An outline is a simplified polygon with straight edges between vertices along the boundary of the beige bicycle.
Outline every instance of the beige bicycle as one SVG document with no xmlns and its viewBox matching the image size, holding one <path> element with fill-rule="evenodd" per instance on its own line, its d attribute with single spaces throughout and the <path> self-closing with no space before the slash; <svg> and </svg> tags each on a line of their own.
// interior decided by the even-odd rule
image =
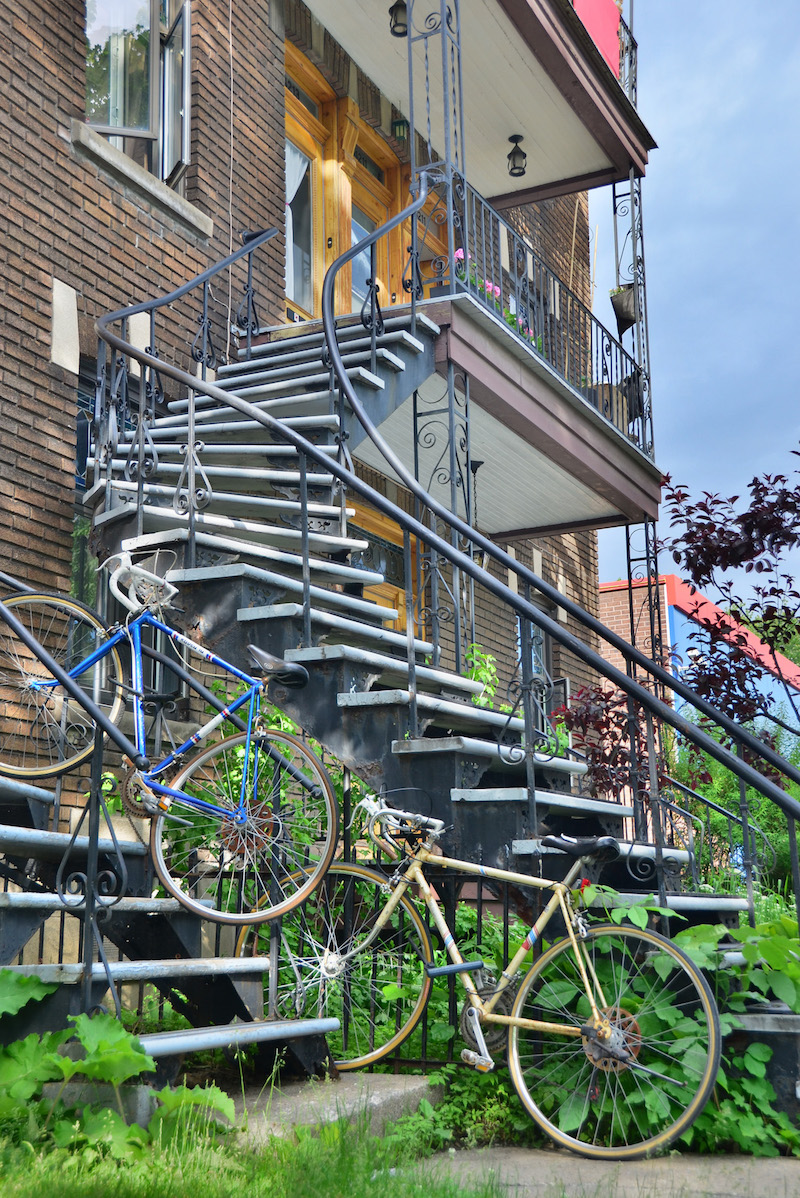
<svg viewBox="0 0 800 1198">
<path fill-rule="evenodd" d="M 443 821 L 362 800 L 368 839 L 395 858 L 391 877 L 360 863 L 335 862 L 311 897 L 272 931 L 262 924 L 240 934 L 240 952 L 271 953 L 270 1013 L 277 1017 L 337 1016 L 342 1027 L 330 1046 L 340 1070 L 369 1066 L 394 1052 L 414 1031 L 422 1017 L 434 978 L 456 973 L 466 994 L 459 1027 L 467 1045 L 461 1059 L 481 1071 L 490 1070 L 505 1046 L 512 1082 L 530 1116 L 557 1144 L 593 1158 L 634 1159 L 660 1152 L 687 1130 L 703 1108 L 713 1088 L 720 1059 L 720 1024 L 714 1000 L 702 973 L 682 951 L 656 932 L 611 924 L 590 925 L 573 900 L 573 888 L 589 863 L 612 859 L 620 850 L 611 836 L 578 841 L 565 837 L 546 837 L 544 843 L 574 859 L 561 883 L 434 854 Z M 495 975 L 481 960 L 464 960 L 425 870 L 429 867 L 553 892 L 508 965 Z M 555 914 L 562 916 L 567 935 L 547 947 L 541 937 Z M 441 946 L 435 951 L 420 903 Z"/>
</svg>

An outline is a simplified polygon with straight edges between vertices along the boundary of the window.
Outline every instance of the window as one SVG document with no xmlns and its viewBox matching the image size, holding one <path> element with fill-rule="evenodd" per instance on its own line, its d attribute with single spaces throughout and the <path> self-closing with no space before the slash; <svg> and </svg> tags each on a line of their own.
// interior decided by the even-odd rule
<svg viewBox="0 0 800 1198">
<path fill-rule="evenodd" d="M 190 65 L 190 0 L 89 0 L 87 6 L 86 121 L 144 168 L 171 185 L 178 183 L 189 161 Z"/>
<path fill-rule="evenodd" d="M 286 146 L 286 205 L 285 210 L 286 232 L 286 297 L 291 303 L 308 312 L 314 308 L 313 276 L 312 160 L 287 139 Z"/>
</svg>

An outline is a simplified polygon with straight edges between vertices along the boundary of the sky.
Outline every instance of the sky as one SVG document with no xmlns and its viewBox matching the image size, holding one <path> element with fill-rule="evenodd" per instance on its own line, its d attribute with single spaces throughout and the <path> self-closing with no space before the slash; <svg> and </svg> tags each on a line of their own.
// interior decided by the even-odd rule
<svg viewBox="0 0 800 1198">
<path fill-rule="evenodd" d="M 643 185 L 644 237 L 656 460 L 659 468 L 694 493 L 739 494 L 755 474 L 794 471 L 800 464 L 789 452 L 800 443 L 800 1 L 784 0 L 634 0 L 633 31 L 639 46 L 639 112 L 657 143 Z M 596 315 L 605 324 L 615 327 L 605 291 L 614 281 L 611 192 L 606 188 L 591 194 L 591 235 L 597 225 Z M 600 580 L 624 577 L 627 572 L 622 532 L 600 533 Z M 660 571 L 671 572 L 675 565 L 661 556 Z"/>
</svg>

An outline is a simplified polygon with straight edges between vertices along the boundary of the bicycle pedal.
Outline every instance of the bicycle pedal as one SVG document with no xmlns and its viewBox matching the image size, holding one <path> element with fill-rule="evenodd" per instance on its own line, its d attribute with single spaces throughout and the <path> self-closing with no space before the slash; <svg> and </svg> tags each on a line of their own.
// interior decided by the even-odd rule
<svg viewBox="0 0 800 1198">
<path fill-rule="evenodd" d="M 485 1073 L 493 1071 L 495 1063 L 491 1058 L 483 1056 L 469 1049 L 464 1048 L 461 1053 L 461 1058 L 463 1062 L 475 1068 L 478 1072 Z"/>
</svg>

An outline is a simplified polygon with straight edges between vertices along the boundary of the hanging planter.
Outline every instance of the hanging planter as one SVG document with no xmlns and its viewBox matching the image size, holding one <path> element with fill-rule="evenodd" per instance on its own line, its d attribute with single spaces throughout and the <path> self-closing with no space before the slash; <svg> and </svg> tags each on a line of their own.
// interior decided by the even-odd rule
<svg viewBox="0 0 800 1198">
<path fill-rule="evenodd" d="M 618 334 L 620 339 L 625 332 L 636 324 L 636 296 L 633 283 L 626 283 L 611 293 L 610 298 L 617 322 Z"/>
</svg>

